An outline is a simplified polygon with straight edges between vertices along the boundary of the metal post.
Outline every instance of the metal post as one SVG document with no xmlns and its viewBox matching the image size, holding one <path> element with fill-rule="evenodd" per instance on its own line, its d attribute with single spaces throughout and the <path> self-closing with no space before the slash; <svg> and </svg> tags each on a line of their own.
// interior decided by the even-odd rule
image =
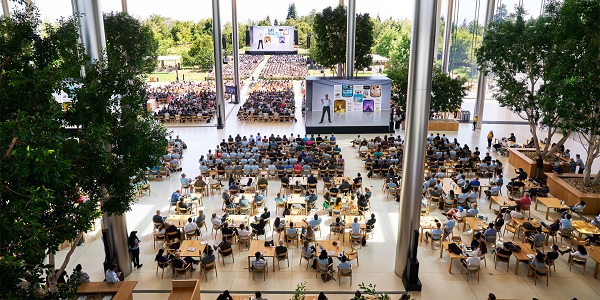
<svg viewBox="0 0 600 300">
<path fill-rule="evenodd" d="M 476 102 L 474 110 L 476 116 L 478 116 L 478 120 L 476 126 L 480 130 L 482 126 L 485 98 L 487 81 L 487 77 L 483 75 L 483 73 L 479 71 L 478 78 L 478 82 Z M 484 36 L 488 26 L 492 21 L 494 16 L 495 4 L 495 0 L 487 0 L 486 18 L 482 34 Z"/>
<path fill-rule="evenodd" d="M 232 0 L 232 49 L 234 72 L 234 83 L 236 92 L 234 96 L 234 103 L 236 104 L 240 103 L 240 87 L 239 64 L 239 45 L 238 34 L 237 11 L 237 7 L 236 0 Z"/>
<path fill-rule="evenodd" d="M 92 62 L 106 57 L 104 51 L 106 44 L 102 11 L 100 5 L 100 0 L 72 0 L 73 12 L 79 17 L 80 29 L 80 38 L 84 46 L 86 54 L 89 56 Z M 103 218 L 103 228 L 108 229 L 110 238 L 113 246 L 112 250 L 118 266 L 124 276 L 128 276 L 132 272 L 131 260 L 127 243 L 128 235 L 125 215 L 105 215 Z M 110 151 L 110 145 L 106 145 L 107 151 Z"/>
<path fill-rule="evenodd" d="M 439 34 L 440 28 L 441 18 L 442 0 L 437 0 L 436 21 L 435 34 L 434 51 L 433 60 L 436 61 L 438 60 L 438 52 Z"/>
<path fill-rule="evenodd" d="M 347 23 L 346 46 L 346 78 L 351 80 L 354 76 L 354 69 L 355 47 L 356 23 L 356 0 L 349 0 L 347 12 Z"/>
<path fill-rule="evenodd" d="M 424 172 L 425 152 L 431 92 L 433 63 L 431 59 L 434 51 L 435 20 L 437 1 L 425 1 L 415 0 L 415 11 L 413 19 L 408 81 L 407 114 L 403 176 L 400 198 L 398 230 L 395 263 L 395 274 L 401 277 L 407 291 L 421 289 L 421 284 L 418 278 L 418 269 L 419 265 L 416 252 L 418 240 L 413 233 L 419 228 L 419 223 Z"/>
<path fill-rule="evenodd" d="M 80 38 L 84 46 L 87 55 L 94 61 L 105 58 L 103 51 L 106 47 L 106 42 L 104 28 L 102 11 L 100 7 L 100 0 L 72 0 L 73 10 L 75 14 L 79 13 L 80 29 Z"/>
<path fill-rule="evenodd" d="M 1 0 L 2 2 L 2 6 L 4 17 L 8 18 L 10 17 L 10 13 L 8 4 L 8 0 Z"/>
<path fill-rule="evenodd" d="M 449 73 L 448 66 L 449 64 L 450 46 L 452 31 L 453 14 L 454 14 L 453 10 L 454 6 L 454 0 L 448 0 L 447 6 L 447 13 L 445 21 L 444 46 L 443 50 L 442 69 L 442 73 Z"/>
<path fill-rule="evenodd" d="M 127 0 L 121 0 L 122 4 L 122 12 L 124 13 L 128 13 L 128 9 Z"/>
<path fill-rule="evenodd" d="M 223 91 L 222 62 L 222 44 L 221 40 L 222 36 L 221 31 L 219 0 L 212 0 L 213 26 L 214 59 L 215 69 L 215 75 L 217 115 L 217 128 L 222 130 L 225 126 L 225 107 Z"/>
</svg>

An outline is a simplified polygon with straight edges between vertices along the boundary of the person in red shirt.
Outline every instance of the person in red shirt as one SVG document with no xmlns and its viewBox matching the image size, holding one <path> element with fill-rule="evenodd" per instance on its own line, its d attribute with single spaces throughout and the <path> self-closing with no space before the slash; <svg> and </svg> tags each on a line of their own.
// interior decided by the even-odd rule
<svg viewBox="0 0 600 300">
<path fill-rule="evenodd" d="M 301 174 L 302 170 L 302 166 L 298 163 L 296 163 L 293 167 L 293 168 L 295 172 L 295 174 Z"/>
<path fill-rule="evenodd" d="M 532 203 L 529 192 L 525 192 L 523 196 L 523 197 L 516 201 L 517 205 L 519 208 L 519 210 L 528 210 Z"/>
</svg>

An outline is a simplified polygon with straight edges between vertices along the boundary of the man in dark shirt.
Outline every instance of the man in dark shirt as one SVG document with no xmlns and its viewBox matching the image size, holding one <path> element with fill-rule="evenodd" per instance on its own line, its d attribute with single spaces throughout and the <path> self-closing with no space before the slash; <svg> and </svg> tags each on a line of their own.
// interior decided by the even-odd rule
<svg viewBox="0 0 600 300">
<path fill-rule="evenodd" d="M 307 183 L 310 184 L 314 184 L 318 183 L 318 181 L 316 177 L 315 177 L 311 174 L 307 179 Z"/>
<path fill-rule="evenodd" d="M 373 213 L 372 212 L 371 217 L 370 219 L 366 221 L 366 225 L 372 226 L 373 225 L 376 223 L 375 214 Z"/>
<path fill-rule="evenodd" d="M 156 214 L 154 215 L 152 219 L 154 223 L 160 223 L 162 224 L 166 218 L 167 217 L 162 217 L 160 213 L 160 210 L 156 210 Z"/>
<path fill-rule="evenodd" d="M 222 242 L 218 245 L 214 245 L 214 249 L 218 251 L 220 253 L 229 249 L 231 249 L 231 243 L 224 235 Z"/>
</svg>

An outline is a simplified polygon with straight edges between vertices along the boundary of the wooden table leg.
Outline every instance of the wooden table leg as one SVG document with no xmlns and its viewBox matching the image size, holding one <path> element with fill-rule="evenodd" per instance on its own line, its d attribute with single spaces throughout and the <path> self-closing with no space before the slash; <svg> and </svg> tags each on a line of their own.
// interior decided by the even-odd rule
<svg viewBox="0 0 600 300">
<path fill-rule="evenodd" d="M 517 259 L 516 261 L 515 274 L 518 275 L 519 265 L 521 261 L 522 260 Z"/>
<path fill-rule="evenodd" d="M 600 262 L 596 262 L 595 267 L 594 274 L 594 278 L 597 279 L 598 279 L 598 275 L 600 267 Z"/>
<path fill-rule="evenodd" d="M 451 273 L 452 266 L 452 262 L 453 260 L 451 257 L 449 260 L 449 267 L 448 272 Z"/>
<path fill-rule="evenodd" d="M 539 200 L 536 198 L 535 210 L 537 211 L 538 207 Z"/>
<path fill-rule="evenodd" d="M 492 206 L 492 202 L 493 202 L 491 198 L 490 196 L 490 198 L 489 208 L 490 210 Z"/>
<path fill-rule="evenodd" d="M 550 220 L 548 219 L 550 207 L 547 207 L 546 216 L 546 220 Z"/>
</svg>

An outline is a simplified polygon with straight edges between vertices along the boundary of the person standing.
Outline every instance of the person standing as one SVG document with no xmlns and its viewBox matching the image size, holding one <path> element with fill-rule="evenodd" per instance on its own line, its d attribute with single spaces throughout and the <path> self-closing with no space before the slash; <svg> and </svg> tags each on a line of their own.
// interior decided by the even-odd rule
<svg viewBox="0 0 600 300">
<path fill-rule="evenodd" d="M 586 166 L 585 165 L 584 161 L 581 158 L 579 154 L 576 155 L 576 159 L 575 161 L 577 166 L 579 166 L 578 173 L 579 174 L 583 174 L 584 171 Z"/>
<path fill-rule="evenodd" d="M 263 35 L 261 34 L 259 34 L 258 44 L 257 49 L 262 49 L 260 48 L 264 49 L 263 39 Z"/>
<path fill-rule="evenodd" d="M 491 147 L 492 141 L 494 137 L 493 131 L 490 130 L 487 136 L 487 139 L 488 147 L 486 148 L 490 149 Z"/>
<path fill-rule="evenodd" d="M 137 231 L 132 231 L 129 236 L 128 241 L 129 249 L 132 255 L 132 259 L 134 266 L 134 267 L 141 268 L 143 264 L 139 264 L 139 257 L 140 253 L 139 246 L 140 241 L 138 237 L 137 236 Z"/>
<path fill-rule="evenodd" d="M 323 99 L 321 99 L 322 106 L 323 106 L 321 119 L 319 124 L 322 124 L 324 120 L 325 113 L 327 113 L 328 119 L 330 124 L 332 122 L 331 119 L 331 111 L 330 109 L 331 105 L 331 101 L 328 96 L 328 94 L 325 94 L 325 98 Z"/>
<path fill-rule="evenodd" d="M 476 129 L 477 122 L 478 120 L 478 116 L 476 115 L 474 115 L 472 123 L 473 125 L 473 131 L 477 130 Z"/>
</svg>

